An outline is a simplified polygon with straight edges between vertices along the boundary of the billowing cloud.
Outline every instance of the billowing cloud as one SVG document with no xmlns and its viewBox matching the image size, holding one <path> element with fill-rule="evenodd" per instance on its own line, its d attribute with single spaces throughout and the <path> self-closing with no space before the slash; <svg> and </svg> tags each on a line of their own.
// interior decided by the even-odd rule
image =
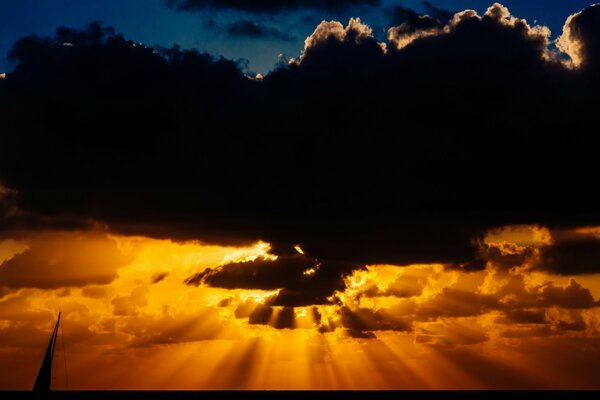
<svg viewBox="0 0 600 400">
<path fill-rule="evenodd" d="M 393 6 L 390 10 L 391 14 L 392 26 L 388 31 L 388 38 L 397 48 L 401 48 L 418 38 L 422 38 L 431 35 L 439 34 L 441 29 L 453 18 L 454 13 L 447 10 L 443 10 L 435 7 L 431 3 L 424 1 L 423 3 L 428 13 L 424 15 L 420 15 L 412 9 L 397 5 Z"/>
<path fill-rule="evenodd" d="M 488 232 L 487 238 L 480 243 L 479 258 L 480 262 L 475 269 L 484 269 L 487 263 L 507 270 L 516 267 L 525 267 L 531 270 L 538 270 L 566 276 L 598 273 L 600 269 L 600 265 L 597 261 L 600 249 L 600 238 L 597 227 L 591 228 L 587 227 L 571 229 L 548 229 L 535 226 L 520 226 L 514 227 L 508 226 L 501 229 Z M 537 238 L 532 237 L 525 240 L 519 239 L 518 235 L 527 234 L 527 230 L 532 235 L 544 235 Z M 496 239 L 488 240 L 489 236 L 499 235 Z M 499 240 L 504 235 L 510 240 Z"/>
<path fill-rule="evenodd" d="M 370 264 L 442 264 L 475 271 L 502 257 L 507 269 L 526 263 L 535 270 L 563 271 L 563 275 L 599 271 L 574 246 L 593 254 L 593 242 L 559 240 L 526 254 L 513 245 L 481 247 L 489 229 L 518 224 L 548 226 L 553 232 L 600 224 L 599 196 L 593 184 L 598 168 L 593 145 L 597 82 L 564 65 L 560 57 L 548 49 L 549 32 L 514 16 L 497 3 L 480 16 L 473 11 L 458 12 L 447 22 L 440 20 L 430 33 L 399 45 L 406 32 L 396 26 L 398 37 L 379 44 L 368 24 L 355 17 L 346 24 L 324 20 L 307 39 L 299 57 L 258 80 L 248 78 L 236 62 L 193 51 L 145 47 L 95 23 L 83 29 L 62 28 L 49 38 L 30 36 L 17 41 L 10 55 L 16 68 L 0 82 L 0 114 L 6 141 L 0 149 L 3 229 L 38 228 L 62 220 L 64 229 L 100 222 L 114 233 L 239 245 L 263 240 L 289 250 L 299 243 L 307 256 L 280 254 L 279 259 L 223 264 L 195 280 L 213 287 L 280 290 L 271 307 L 322 304 L 342 285 L 345 276 Z M 31 251 L 13 259 L 2 271 L 5 286 L 33 285 L 34 273 L 16 277 L 15 262 L 35 254 Z M 97 267 L 107 273 L 85 279 L 60 279 L 61 285 L 104 284 L 115 277 L 115 269 Z M 573 28 L 595 14 L 594 6 L 571 18 Z M 322 266 L 313 276 L 304 274 L 316 259 Z M 593 40 L 582 34 L 575 39 L 593 48 Z M 564 132 L 558 141 L 548 132 Z"/>
<path fill-rule="evenodd" d="M 330 302 L 311 306 L 271 305 L 281 289 L 263 290 L 251 288 L 291 285 L 279 268 L 300 271 L 308 265 L 307 276 L 319 273 L 303 244 L 292 246 L 257 244 L 251 247 L 219 247 L 200 243 L 118 236 L 112 239 L 130 258 L 110 285 L 90 285 L 65 291 L 61 288 L 25 288 L 8 293 L 0 302 L 0 366 L 5 366 L 0 382 L 1 388 L 29 388 L 59 310 L 62 310 L 64 343 L 57 346 L 54 389 L 65 387 L 63 352 L 66 348 L 70 387 L 79 389 L 116 388 L 122 389 L 281 388 L 293 389 L 438 388 L 547 388 L 549 376 L 556 388 L 597 388 L 596 371 L 600 326 L 597 279 L 578 277 L 573 280 L 539 271 L 533 274 L 524 267 L 487 266 L 485 270 L 468 272 L 439 265 L 370 265 L 348 274 Z M 549 243 L 543 228 L 511 228 L 485 236 L 489 243 L 512 236 L 519 245 Z M 226 271 L 220 278 L 233 283 L 230 288 L 184 285 L 184 279 L 207 268 L 211 274 Z M 13 257 L 24 250 L 13 242 L 4 246 L 5 257 Z M 169 272 L 158 284 L 151 284 L 153 277 Z M 270 281 L 260 268 L 266 268 L 276 276 Z M 53 233 L 58 238 L 69 234 L 58 231 Z M 139 370 L 147 371 L 142 380 Z M 583 232 L 597 232 L 589 227 Z"/>
<path fill-rule="evenodd" d="M 269 13 L 292 9 L 301 9 L 305 8 L 312 9 L 341 9 L 359 5 L 374 5 L 379 3 L 379 0 L 278 0 L 212 0 L 163 0 L 168 7 L 181 11 L 196 11 L 208 9 L 237 9 L 249 12 L 254 12 Z"/>
<path fill-rule="evenodd" d="M 586 69 L 597 68 L 600 54 L 600 44 L 598 41 L 598 28 L 600 20 L 600 4 L 595 4 L 569 17 L 564 26 L 562 35 L 558 38 L 556 42 L 559 49 L 568 54 L 575 67 L 580 67 Z"/>
<path fill-rule="evenodd" d="M 333 325 L 327 321 L 321 320 L 321 330 L 328 332 L 338 327 L 346 329 L 351 337 L 372 338 L 378 337 L 385 331 L 400 331 L 413 332 L 421 343 L 454 344 L 466 340 L 487 341 L 493 328 L 485 326 L 490 319 L 505 326 L 499 332 L 506 337 L 527 337 L 560 335 L 575 331 L 595 331 L 598 323 L 597 316 L 600 300 L 596 300 L 589 289 L 572 279 L 562 285 L 550 280 L 533 283 L 526 268 L 505 271 L 502 267 L 488 266 L 487 270 L 476 273 L 455 271 L 432 266 L 387 267 L 374 266 L 362 271 L 358 271 L 346 279 L 346 289 L 335 294 L 341 307 L 336 313 Z M 409 297 L 405 291 L 396 293 L 392 290 L 402 281 L 414 290 Z M 427 277 L 424 282 L 414 281 L 415 276 Z M 466 335 L 461 339 L 452 337 L 460 333 Z"/>
<path fill-rule="evenodd" d="M 530 26 L 525 20 L 512 16 L 508 9 L 499 3 L 494 3 L 481 17 L 474 10 L 467 10 L 457 13 L 443 25 L 439 20 L 426 16 L 416 16 L 409 14 L 408 20 L 396 27 L 389 28 L 388 39 L 396 48 L 401 49 L 415 40 L 431 36 L 456 35 L 462 41 L 476 40 L 478 33 L 487 33 L 486 41 L 488 45 L 484 45 L 476 50 L 480 51 L 488 51 L 493 52 L 502 49 L 498 44 L 513 42 L 517 46 L 513 55 L 521 57 L 532 51 L 536 53 L 539 58 L 547 58 L 550 30 L 542 26 Z M 505 58 L 508 53 L 503 54 Z M 475 50 L 473 46 L 470 50 Z M 471 42 L 471 46 L 475 43 Z"/>
<path fill-rule="evenodd" d="M 321 70 L 320 74 L 330 74 L 340 67 L 344 69 L 350 68 L 354 69 L 364 67 L 366 62 L 382 62 L 386 49 L 385 44 L 377 43 L 371 28 L 358 18 L 351 18 L 346 26 L 337 21 L 322 21 L 316 28 L 312 34 L 305 39 L 304 48 L 298 60 L 292 60 L 291 64 L 303 70 L 309 76 L 311 70 L 316 69 Z"/>
<path fill-rule="evenodd" d="M 599 302 L 595 301 L 589 290 L 583 287 L 573 279 L 571 279 L 568 286 L 564 287 L 557 287 L 551 283 L 545 283 L 535 290 L 540 294 L 540 298 L 535 305 L 544 307 L 556 306 L 564 308 L 570 308 L 574 309 L 595 307 L 599 305 Z"/>
</svg>

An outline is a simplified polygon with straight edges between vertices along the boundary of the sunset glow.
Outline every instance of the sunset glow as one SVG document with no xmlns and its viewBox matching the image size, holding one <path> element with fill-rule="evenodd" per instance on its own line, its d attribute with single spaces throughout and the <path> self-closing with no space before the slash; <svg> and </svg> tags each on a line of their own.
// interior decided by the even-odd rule
<svg viewBox="0 0 600 400">
<path fill-rule="evenodd" d="M 593 363 L 600 331 L 600 280 L 597 275 L 572 277 L 528 272 L 529 263 L 507 268 L 490 261 L 485 271 L 465 272 L 440 265 L 372 265 L 353 273 L 345 279 L 345 289 L 335 293 L 330 304 L 296 308 L 274 307 L 267 319 L 254 316 L 278 292 L 185 285 L 186 278 L 200 270 L 263 258 L 274 261 L 265 242 L 243 248 L 211 246 L 196 242 L 183 242 L 111 235 L 103 232 L 48 232 L 1 241 L 3 281 L 23 256 L 48 262 L 37 267 L 35 280 L 24 280 L 22 289 L 7 289 L 0 303 L 3 341 L 0 363 L 4 365 L 20 360 L 3 374 L 0 383 L 4 388 L 25 389 L 30 385 L 57 312 L 63 311 L 64 349 L 61 341 L 57 357 L 67 357 L 69 389 L 92 389 L 101 387 L 145 389 L 259 389 L 490 388 L 497 384 L 491 377 L 501 373 L 507 386 L 542 387 L 550 376 L 554 387 L 587 387 L 587 378 L 592 371 L 579 365 L 579 349 L 588 348 L 589 363 Z M 515 250 L 550 244 L 546 232 L 538 227 L 510 227 L 487 236 L 486 243 L 501 243 Z M 63 361 L 56 362 L 56 388 L 67 388 Z M 71 261 L 83 266 L 88 265 L 75 271 L 68 270 Z M 292 327 L 282 323 L 288 318 L 293 321 Z"/>
<path fill-rule="evenodd" d="M 433 390 L 446 400 L 446 390 L 600 389 L 600 166 L 598 162 L 600 91 L 600 5 L 578 0 L 481 2 L 477 0 L 128 0 L 76 1 L 6 0 L 0 8 L 0 399 L 7 390 L 32 392 L 35 398 L 93 396 L 95 391 L 159 391 L 168 398 L 205 396 L 208 389 L 229 400 L 230 390 L 241 390 L 240 397 L 264 397 L 269 390 L 323 390 L 307 397 L 330 396 L 329 390 L 386 390 L 374 396 L 407 396 L 394 390 Z M 304 392 L 275 396 L 304 398 Z"/>
</svg>

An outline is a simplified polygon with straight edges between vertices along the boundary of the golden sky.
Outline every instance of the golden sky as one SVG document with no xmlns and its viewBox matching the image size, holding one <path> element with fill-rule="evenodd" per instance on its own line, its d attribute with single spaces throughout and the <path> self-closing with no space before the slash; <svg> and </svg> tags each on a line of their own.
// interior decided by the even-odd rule
<svg viewBox="0 0 600 400">
<path fill-rule="evenodd" d="M 81 27 L 61 27 L 48 37 L 49 27 L 17 40 L 7 56 L 14 68 L 0 76 L 0 389 L 31 389 L 59 311 L 63 315 L 54 367 L 54 389 L 600 389 L 600 218 L 596 135 L 600 84 L 600 3 L 568 16 L 561 31 L 552 33 L 543 20 L 527 22 L 497 2 L 483 10 L 443 10 L 424 2 L 428 15 L 391 3 L 377 5 L 378 18 L 368 25 L 369 13 L 343 21 L 302 18 L 304 45 L 300 53 L 280 54 L 272 72 L 257 75 L 243 58 L 225 59 L 186 43 L 149 47 L 133 32 L 95 22 Z M 206 28 L 225 34 L 227 29 L 257 38 L 257 31 L 287 39 L 273 20 L 224 20 L 206 17 Z M 217 2 L 187 0 L 180 11 Z"/>
<path fill-rule="evenodd" d="M 273 262 L 268 243 L 260 242 L 251 247 L 238 248 L 135 237 L 114 236 L 104 230 L 16 232 L 0 242 L 0 371 L 0 389 L 30 389 L 59 310 L 63 312 L 63 336 L 59 336 L 54 364 L 54 389 L 481 389 L 504 388 L 598 388 L 597 371 L 600 364 L 600 275 L 553 275 L 535 268 L 537 254 L 558 237 L 584 234 L 595 235 L 600 231 L 590 228 L 557 233 L 541 227 L 519 226 L 490 232 L 480 247 L 489 253 L 486 269 L 472 272 L 440 265 L 370 265 L 344 277 L 345 290 L 335 292 L 328 304 L 294 308 L 265 305 L 279 290 L 228 289 L 185 283 L 190 277 L 208 268 L 215 272 L 230 265 L 250 266 L 258 261 Z M 295 249 L 301 256 L 301 243 Z"/>
</svg>

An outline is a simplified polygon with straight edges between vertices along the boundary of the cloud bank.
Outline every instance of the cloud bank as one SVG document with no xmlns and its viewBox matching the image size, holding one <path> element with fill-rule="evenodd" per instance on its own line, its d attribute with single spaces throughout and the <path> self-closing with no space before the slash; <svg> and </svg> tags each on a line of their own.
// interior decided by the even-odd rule
<svg viewBox="0 0 600 400">
<path fill-rule="evenodd" d="M 390 29 L 387 43 L 377 42 L 370 27 L 356 17 L 347 24 L 324 20 L 306 40 L 302 54 L 259 80 L 246 76 L 236 62 L 178 48 L 149 48 L 96 23 L 82 29 L 61 28 L 51 37 L 30 36 L 16 42 L 10 55 L 16 68 L 0 81 L 0 111 L 4 144 L 0 150 L 2 228 L 6 229 L 56 227 L 76 229 L 98 220 L 115 233 L 240 245 L 263 239 L 282 251 L 278 261 L 251 264 L 258 274 L 250 284 L 233 264 L 207 274 L 199 279 L 220 287 L 283 287 L 275 303 L 286 306 L 324 303 L 348 274 L 368 264 L 437 263 L 470 270 L 483 269 L 494 251 L 506 259 L 498 248 L 483 250 L 481 244 L 488 231 L 507 225 L 524 224 L 547 226 L 554 233 L 599 223 L 595 136 L 598 80 L 596 61 L 595 20 L 599 6 L 592 6 L 569 18 L 557 46 L 571 58 L 550 49 L 550 32 L 511 15 L 504 5 L 494 4 L 481 16 L 467 9 L 448 19 L 419 25 L 408 21 Z M 536 257 L 535 268 L 567 275 L 600 271 L 593 257 L 599 242 L 596 236 L 558 238 L 554 245 L 527 250 Z M 319 261 L 318 286 L 309 277 L 300 289 L 300 273 Z M 290 253 L 296 244 L 302 244 L 306 258 Z M 263 270 L 274 274 L 260 282 Z M 278 271 L 291 264 L 282 277 Z"/>
</svg>

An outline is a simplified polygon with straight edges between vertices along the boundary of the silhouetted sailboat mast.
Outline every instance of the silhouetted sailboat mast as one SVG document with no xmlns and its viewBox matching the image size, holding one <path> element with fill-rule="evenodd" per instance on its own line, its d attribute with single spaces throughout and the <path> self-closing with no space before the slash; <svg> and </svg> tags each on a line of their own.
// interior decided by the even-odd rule
<svg viewBox="0 0 600 400">
<path fill-rule="evenodd" d="M 41 365 L 33 387 L 33 392 L 38 392 L 45 393 L 51 391 L 52 368 L 52 364 L 58 331 L 59 323 L 60 323 L 61 313 L 59 312 L 57 321 L 55 326 L 49 343 Z"/>
</svg>

